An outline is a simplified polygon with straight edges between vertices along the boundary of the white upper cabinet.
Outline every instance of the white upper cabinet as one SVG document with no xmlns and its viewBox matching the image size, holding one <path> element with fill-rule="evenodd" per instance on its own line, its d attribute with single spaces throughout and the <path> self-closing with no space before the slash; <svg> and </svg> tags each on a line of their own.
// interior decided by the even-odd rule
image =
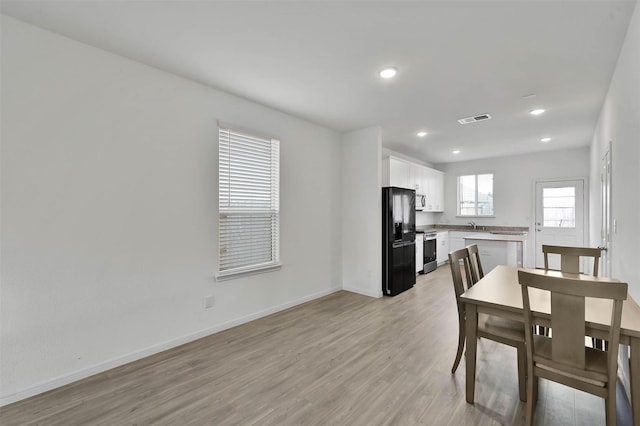
<svg viewBox="0 0 640 426">
<path fill-rule="evenodd" d="M 432 192 L 431 190 L 432 198 L 432 210 L 430 211 L 440 212 L 444 210 L 444 173 L 440 171 L 436 170 L 432 170 Z"/>
<path fill-rule="evenodd" d="M 426 198 L 426 206 L 424 211 L 433 211 L 434 206 L 433 199 L 434 186 L 433 171 L 432 169 L 426 169 L 424 172 L 424 182 L 425 192 L 424 194 Z"/>
<path fill-rule="evenodd" d="M 414 187 L 410 185 L 410 170 L 411 164 L 402 160 L 391 157 L 382 160 L 382 186 L 393 186 L 403 188 L 414 189 Z"/>
<path fill-rule="evenodd" d="M 415 190 L 417 194 L 424 194 L 423 185 L 423 169 L 425 168 L 416 164 L 410 163 L 409 184 L 409 188 Z"/>
<path fill-rule="evenodd" d="M 441 212 L 444 208 L 444 173 L 434 169 L 424 168 L 424 176 L 423 180 L 424 194 L 426 197 L 426 206 L 425 211 L 434 212 Z"/>
<path fill-rule="evenodd" d="M 394 186 L 403 188 L 414 189 L 418 195 L 425 195 L 426 199 L 426 208 L 422 211 L 431 212 L 442 212 L 444 209 L 444 173 L 440 171 L 423 166 L 390 156 L 382 160 L 382 186 Z"/>
</svg>

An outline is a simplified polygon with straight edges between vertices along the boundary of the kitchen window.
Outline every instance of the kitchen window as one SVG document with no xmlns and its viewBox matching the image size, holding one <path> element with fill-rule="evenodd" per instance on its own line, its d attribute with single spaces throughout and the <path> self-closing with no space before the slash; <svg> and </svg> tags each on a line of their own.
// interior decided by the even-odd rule
<svg viewBox="0 0 640 426">
<path fill-rule="evenodd" d="M 218 280 L 279 268 L 279 141 L 270 137 L 234 129 L 225 125 L 219 125 L 219 226 Z"/>
<path fill-rule="evenodd" d="M 458 216 L 473 217 L 490 217 L 494 216 L 493 196 L 493 174 L 477 174 L 475 175 L 464 175 L 458 176 Z"/>
</svg>

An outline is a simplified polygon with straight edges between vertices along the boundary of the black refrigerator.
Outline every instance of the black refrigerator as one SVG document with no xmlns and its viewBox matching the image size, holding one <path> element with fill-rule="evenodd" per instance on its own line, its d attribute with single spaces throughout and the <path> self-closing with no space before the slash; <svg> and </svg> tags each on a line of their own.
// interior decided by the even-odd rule
<svg viewBox="0 0 640 426">
<path fill-rule="evenodd" d="M 415 268 L 415 191 L 396 187 L 383 187 L 382 192 L 382 289 L 384 295 L 394 296 L 413 287 L 416 281 Z"/>
</svg>

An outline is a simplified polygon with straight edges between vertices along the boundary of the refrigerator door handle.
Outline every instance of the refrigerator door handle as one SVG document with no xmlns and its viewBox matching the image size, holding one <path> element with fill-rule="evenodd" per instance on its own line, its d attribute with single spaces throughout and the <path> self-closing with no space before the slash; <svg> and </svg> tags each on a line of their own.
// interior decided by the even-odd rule
<svg viewBox="0 0 640 426">
<path fill-rule="evenodd" d="M 392 245 L 393 249 L 394 248 L 402 247 L 410 245 L 415 245 L 415 241 L 402 241 L 400 242 L 394 242 Z"/>
</svg>

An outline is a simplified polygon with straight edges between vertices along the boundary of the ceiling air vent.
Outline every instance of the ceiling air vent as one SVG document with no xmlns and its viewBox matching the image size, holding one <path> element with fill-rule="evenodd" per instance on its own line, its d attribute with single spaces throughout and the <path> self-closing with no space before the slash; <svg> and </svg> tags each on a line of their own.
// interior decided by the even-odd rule
<svg viewBox="0 0 640 426">
<path fill-rule="evenodd" d="M 487 120 L 493 118 L 488 114 L 480 114 L 480 115 L 458 119 L 457 121 L 461 124 L 467 124 L 480 121 Z"/>
</svg>

